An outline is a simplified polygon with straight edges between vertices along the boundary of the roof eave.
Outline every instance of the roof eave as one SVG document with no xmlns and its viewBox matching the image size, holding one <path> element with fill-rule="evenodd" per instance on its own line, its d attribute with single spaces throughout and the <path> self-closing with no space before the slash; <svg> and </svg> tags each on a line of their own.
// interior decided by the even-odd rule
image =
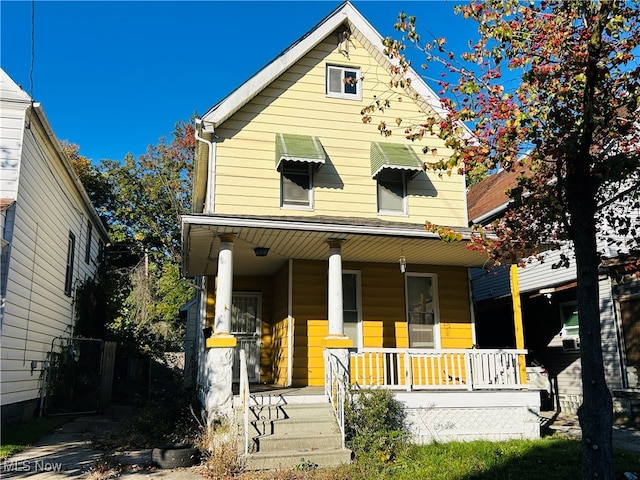
<svg viewBox="0 0 640 480">
<path fill-rule="evenodd" d="M 51 143 L 59 157 L 62 164 L 77 190 L 87 210 L 97 226 L 104 240 L 109 240 L 109 235 L 102 221 L 98 215 L 93 204 L 90 199 L 83 185 L 74 168 L 71 164 L 52 128 L 44 112 L 40 103 L 34 102 L 32 107 L 35 114 L 42 126 Z"/>
<path fill-rule="evenodd" d="M 392 226 L 364 225 L 291 220 L 287 219 L 268 219 L 221 215 L 216 216 L 206 215 L 182 215 L 183 232 L 186 225 L 217 225 L 229 227 L 266 228 L 297 231 L 310 231 L 353 234 L 358 234 L 382 236 L 396 236 L 431 239 L 440 239 L 439 235 L 422 228 L 411 228 Z M 471 237 L 471 232 L 461 232 L 462 241 L 469 241 Z"/>
</svg>

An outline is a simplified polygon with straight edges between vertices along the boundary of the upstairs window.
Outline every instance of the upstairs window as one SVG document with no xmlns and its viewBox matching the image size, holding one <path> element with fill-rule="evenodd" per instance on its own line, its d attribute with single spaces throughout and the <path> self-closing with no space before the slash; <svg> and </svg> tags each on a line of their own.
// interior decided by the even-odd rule
<svg viewBox="0 0 640 480">
<path fill-rule="evenodd" d="M 388 169 L 379 173 L 377 177 L 377 192 L 378 214 L 390 214 L 403 215 L 407 214 L 406 193 L 406 176 L 404 170 Z"/>
<path fill-rule="evenodd" d="M 69 232 L 68 245 L 66 264 L 65 280 L 64 293 L 68 296 L 72 296 L 73 278 L 74 263 L 75 251 L 75 235 L 71 232 Z"/>
<path fill-rule="evenodd" d="M 280 207 L 287 208 L 313 210 L 313 173 L 325 163 L 326 154 L 319 138 L 311 136 L 277 133 L 275 149 L 276 153 L 276 169 L 280 172 L 281 194 Z"/>
<path fill-rule="evenodd" d="M 349 99 L 358 100 L 362 98 L 360 69 L 355 67 L 347 67 L 331 65 L 327 65 L 326 72 L 326 94 L 328 97 Z"/>
<path fill-rule="evenodd" d="M 370 149 L 371 173 L 377 184 L 377 213 L 383 215 L 408 215 L 407 200 L 407 182 L 422 171 L 422 163 L 413 149 L 407 145 L 381 142 L 373 142 Z"/>
<path fill-rule="evenodd" d="M 281 167 L 281 207 L 288 207 L 309 209 L 313 207 L 313 183 L 312 166 L 307 162 L 283 161 Z"/>
</svg>

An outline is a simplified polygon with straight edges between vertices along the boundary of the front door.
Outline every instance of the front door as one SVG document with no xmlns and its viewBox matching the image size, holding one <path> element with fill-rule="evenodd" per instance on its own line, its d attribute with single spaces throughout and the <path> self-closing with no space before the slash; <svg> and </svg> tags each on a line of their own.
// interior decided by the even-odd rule
<svg viewBox="0 0 640 480">
<path fill-rule="evenodd" d="M 234 292 L 232 302 L 231 332 L 235 337 L 237 342 L 234 356 L 233 371 L 233 381 L 236 382 L 240 380 L 240 366 L 239 353 L 241 349 L 245 350 L 247 360 L 248 378 L 250 382 L 259 382 L 259 376 L 260 359 L 261 307 L 261 293 L 248 293 Z"/>
</svg>

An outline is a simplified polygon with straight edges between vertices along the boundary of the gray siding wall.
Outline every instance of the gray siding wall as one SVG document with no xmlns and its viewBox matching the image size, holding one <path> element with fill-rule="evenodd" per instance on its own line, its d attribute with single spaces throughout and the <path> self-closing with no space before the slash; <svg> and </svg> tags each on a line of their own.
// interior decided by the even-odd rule
<svg viewBox="0 0 640 480">
<path fill-rule="evenodd" d="M 575 262 L 571 249 L 565 245 L 562 249 L 547 252 L 542 261 L 535 260 L 523 267 L 518 267 L 518 275 L 519 285 L 521 293 L 570 282 L 576 278 Z M 481 269 L 472 269 L 472 280 L 474 300 L 480 301 L 492 298 L 498 298 L 510 295 L 510 289 L 509 266 L 499 266 L 488 272 Z M 553 265 L 559 262 L 562 254 L 569 256 L 569 267 L 553 268 Z"/>
<path fill-rule="evenodd" d="M 98 242 L 101 236 L 98 224 L 93 224 L 90 263 L 85 262 L 88 219 L 95 220 L 53 145 L 38 121 L 32 121 L 29 129 L 25 128 L 21 160 L 19 184 L 17 189 L 15 218 L 6 287 L 6 305 L 2 319 L 1 386 L 2 406 L 39 397 L 39 377 L 46 355 L 50 351 L 52 339 L 57 336 L 71 335 L 74 316 L 73 298 L 64 294 L 68 239 L 71 231 L 76 238 L 73 279 L 74 287 L 87 278 L 93 276 L 97 268 Z"/>
<path fill-rule="evenodd" d="M 29 97 L 11 80 L 5 72 L 0 69 L 0 198 L 16 199 L 23 135 L 23 129 L 25 122 L 25 113 L 30 101 Z"/>
</svg>

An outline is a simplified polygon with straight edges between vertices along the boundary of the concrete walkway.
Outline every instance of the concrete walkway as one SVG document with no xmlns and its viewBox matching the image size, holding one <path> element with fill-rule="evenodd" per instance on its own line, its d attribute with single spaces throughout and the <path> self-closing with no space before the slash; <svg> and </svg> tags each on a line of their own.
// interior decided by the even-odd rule
<svg viewBox="0 0 640 480">
<path fill-rule="evenodd" d="M 558 434 L 572 438 L 581 439 L 581 431 L 577 415 L 553 412 L 541 412 L 541 426 L 543 432 Z M 612 440 L 614 448 L 619 448 L 640 454 L 640 431 L 636 429 L 627 427 L 620 425 L 614 425 L 612 433 Z"/>
<path fill-rule="evenodd" d="M 152 466 L 152 449 L 122 452 L 113 452 L 96 449 L 90 440 L 97 435 L 117 430 L 128 417 L 121 409 L 113 408 L 106 414 L 81 417 L 64 425 L 53 434 L 45 437 L 24 451 L 10 457 L 0 464 L 0 479 L 27 479 L 34 480 L 67 479 L 73 478 L 97 480 L 133 477 L 137 478 L 175 480 L 193 480 L 205 478 L 192 469 L 171 469 L 163 470 Z"/>
<path fill-rule="evenodd" d="M 44 438 L 21 453 L 12 456 L 0 464 L 0 477 L 4 479 L 19 479 L 42 480 L 74 478 L 92 480 L 102 480 L 112 478 L 126 478 L 176 480 L 197 480 L 206 478 L 199 474 L 197 468 L 164 470 L 151 466 L 151 449 L 122 452 L 112 452 L 95 449 L 90 439 L 99 433 L 103 434 L 118 428 L 128 418 L 122 411 L 115 408 L 105 415 L 93 415 L 79 418 L 62 426 L 57 432 Z M 580 439 L 581 433 L 576 415 L 543 411 L 541 415 L 541 428 L 545 431 Z M 613 430 L 613 446 L 640 454 L 640 431 L 616 425 Z"/>
</svg>

